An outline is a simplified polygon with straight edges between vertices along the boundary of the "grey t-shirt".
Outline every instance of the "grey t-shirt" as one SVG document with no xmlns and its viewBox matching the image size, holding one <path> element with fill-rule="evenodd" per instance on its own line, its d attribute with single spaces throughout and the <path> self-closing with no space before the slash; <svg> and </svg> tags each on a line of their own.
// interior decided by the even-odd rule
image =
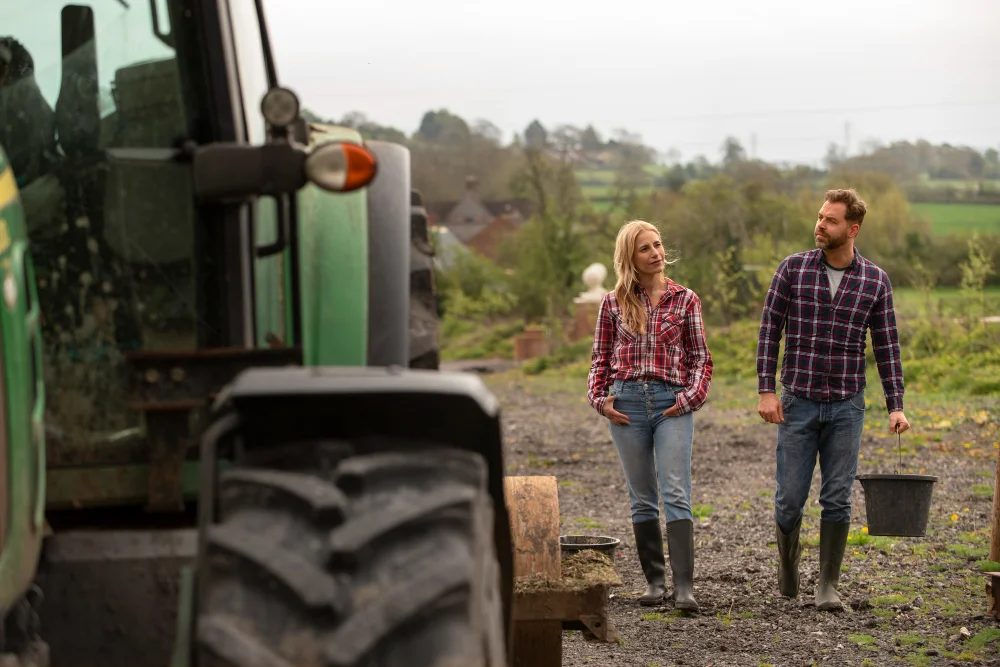
<svg viewBox="0 0 1000 667">
<path fill-rule="evenodd" d="M 836 269 L 827 264 L 825 266 L 830 286 L 831 298 L 834 298 L 847 268 L 841 269 Z"/>
</svg>

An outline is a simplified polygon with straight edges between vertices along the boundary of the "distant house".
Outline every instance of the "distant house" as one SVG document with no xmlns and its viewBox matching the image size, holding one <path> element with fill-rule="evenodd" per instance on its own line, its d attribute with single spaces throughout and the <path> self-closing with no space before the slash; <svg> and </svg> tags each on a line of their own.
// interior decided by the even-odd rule
<svg viewBox="0 0 1000 667">
<path fill-rule="evenodd" d="M 486 202 L 482 201 L 478 188 L 478 181 L 473 175 L 466 178 L 466 188 L 461 198 L 456 202 L 433 202 L 426 205 L 430 225 L 438 229 L 438 237 L 444 245 L 458 243 L 492 260 L 497 260 L 502 240 L 517 231 L 532 211 L 530 201 L 521 199 Z"/>
</svg>

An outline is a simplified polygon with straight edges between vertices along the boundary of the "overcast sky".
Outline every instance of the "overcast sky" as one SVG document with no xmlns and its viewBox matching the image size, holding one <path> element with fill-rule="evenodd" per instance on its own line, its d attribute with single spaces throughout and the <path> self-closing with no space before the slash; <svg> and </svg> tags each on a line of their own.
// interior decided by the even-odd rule
<svg viewBox="0 0 1000 667">
<path fill-rule="evenodd" d="M 732 133 L 750 150 L 756 133 L 756 155 L 769 160 L 819 162 L 830 142 L 844 143 L 847 122 L 852 152 L 866 140 L 924 139 L 983 147 L 1000 146 L 1000 0 L 757 0 L 700 0 L 685 2 L 662 0 L 507 0 L 487 3 L 452 0 L 370 0 L 351 2 L 320 0 L 283 0 L 269 3 L 268 17 L 282 81 L 299 92 L 305 106 L 321 115 L 339 118 L 347 111 L 361 110 L 374 120 L 412 133 L 426 109 L 446 108 L 468 119 L 489 118 L 509 136 L 537 118 L 549 129 L 561 123 L 592 124 L 606 136 L 620 126 L 637 133 L 658 150 L 679 149 L 686 160 L 700 153 L 716 161 L 723 138 Z"/>
</svg>

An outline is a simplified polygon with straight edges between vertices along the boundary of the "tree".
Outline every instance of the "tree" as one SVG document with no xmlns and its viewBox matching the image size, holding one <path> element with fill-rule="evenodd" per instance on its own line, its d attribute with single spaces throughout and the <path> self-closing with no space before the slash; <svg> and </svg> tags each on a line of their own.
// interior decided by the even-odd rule
<svg viewBox="0 0 1000 667">
<path fill-rule="evenodd" d="M 524 140 L 527 147 L 538 149 L 544 148 L 548 143 L 548 136 L 547 131 L 537 119 L 532 121 L 525 130 L 524 135 Z"/>
<path fill-rule="evenodd" d="M 582 147 L 582 136 L 583 132 L 578 128 L 571 125 L 564 124 L 556 127 L 552 133 L 551 140 L 552 146 L 559 152 L 565 156 L 569 153 L 579 151 Z"/>
<path fill-rule="evenodd" d="M 444 108 L 437 111 L 428 111 L 424 115 L 417 133 L 418 138 L 435 143 L 449 145 L 457 145 L 467 143 L 471 132 L 466 122 L 460 117 L 451 113 Z"/>
<path fill-rule="evenodd" d="M 826 154 L 823 161 L 828 170 L 833 170 L 846 158 L 842 147 L 832 141 L 828 145 Z"/>
<path fill-rule="evenodd" d="M 672 166 L 676 166 L 680 165 L 682 157 L 682 152 L 675 147 L 672 147 L 664 153 L 664 158 L 665 164 Z"/>
<path fill-rule="evenodd" d="M 602 139 L 592 125 L 588 125 L 583 131 L 580 140 L 582 149 L 587 152 L 596 152 L 601 150 L 604 146 Z"/>
<path fill-rule="evenodd" d="M 968 257 L 960 266 L 962 275 L 961 287 L 966 303 L 966 327 L 971 331 L 982 316 L 986 315 L 986 303 L 985 288 L 988 277 L 994 273 L 994 268 L 990 252 L 986 249 L 983 242 L 978 233 L 974 233 L 968 241 Z"/>
<path fill-rule="evenodd" d="M 746 152 L 740 141 L 734 137 L 730 137 L 725 138 L 721 149 L 723 156 L 722 162 L 725 167 L 728 167 L 746 160 L 747 156 Z"/>
<path fill-rule="evenodd" d="M 480 137 L 492 143 L 499 145 L 501 144 L 503 135 L 502 130 L 489 120 L 483 119 L 478 119 L 474 122 L 472 131 L 473 135 Z"/>
<path fill-rule="evenodd" d="M 522 314 L 528 318 L 545 317 L 549 321 L 558 344 L 558 320 L 567 314 L 586 258 L 584 229 L 579 223 L 583 198 L 571 164 L 553 161 L 536 148 L 526 148 L 524 165 L 512 176 L 511 188 L 516 195 L 533 200 L 535 212 L 503 249 L 504 263 L 513 269 L 512 287 Z"/>
</svg>

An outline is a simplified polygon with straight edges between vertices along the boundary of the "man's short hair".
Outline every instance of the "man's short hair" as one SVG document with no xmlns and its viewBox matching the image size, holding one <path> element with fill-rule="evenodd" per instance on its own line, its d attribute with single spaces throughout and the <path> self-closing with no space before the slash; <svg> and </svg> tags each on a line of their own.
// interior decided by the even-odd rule
<svg viewBox="0 0 1000 667">
<path fill-rule="evenodd" d="M 831 189 L 826 192 L 825 196 L 825 200 L 831 203 L 841 203 L 845 204 L 846 210 L 845 218 L 848 223 L 862 224 L 867 211 L 867 207 L 864 201 L 860 199 L 856 191 L 852 189 Z"/>
</svg>

